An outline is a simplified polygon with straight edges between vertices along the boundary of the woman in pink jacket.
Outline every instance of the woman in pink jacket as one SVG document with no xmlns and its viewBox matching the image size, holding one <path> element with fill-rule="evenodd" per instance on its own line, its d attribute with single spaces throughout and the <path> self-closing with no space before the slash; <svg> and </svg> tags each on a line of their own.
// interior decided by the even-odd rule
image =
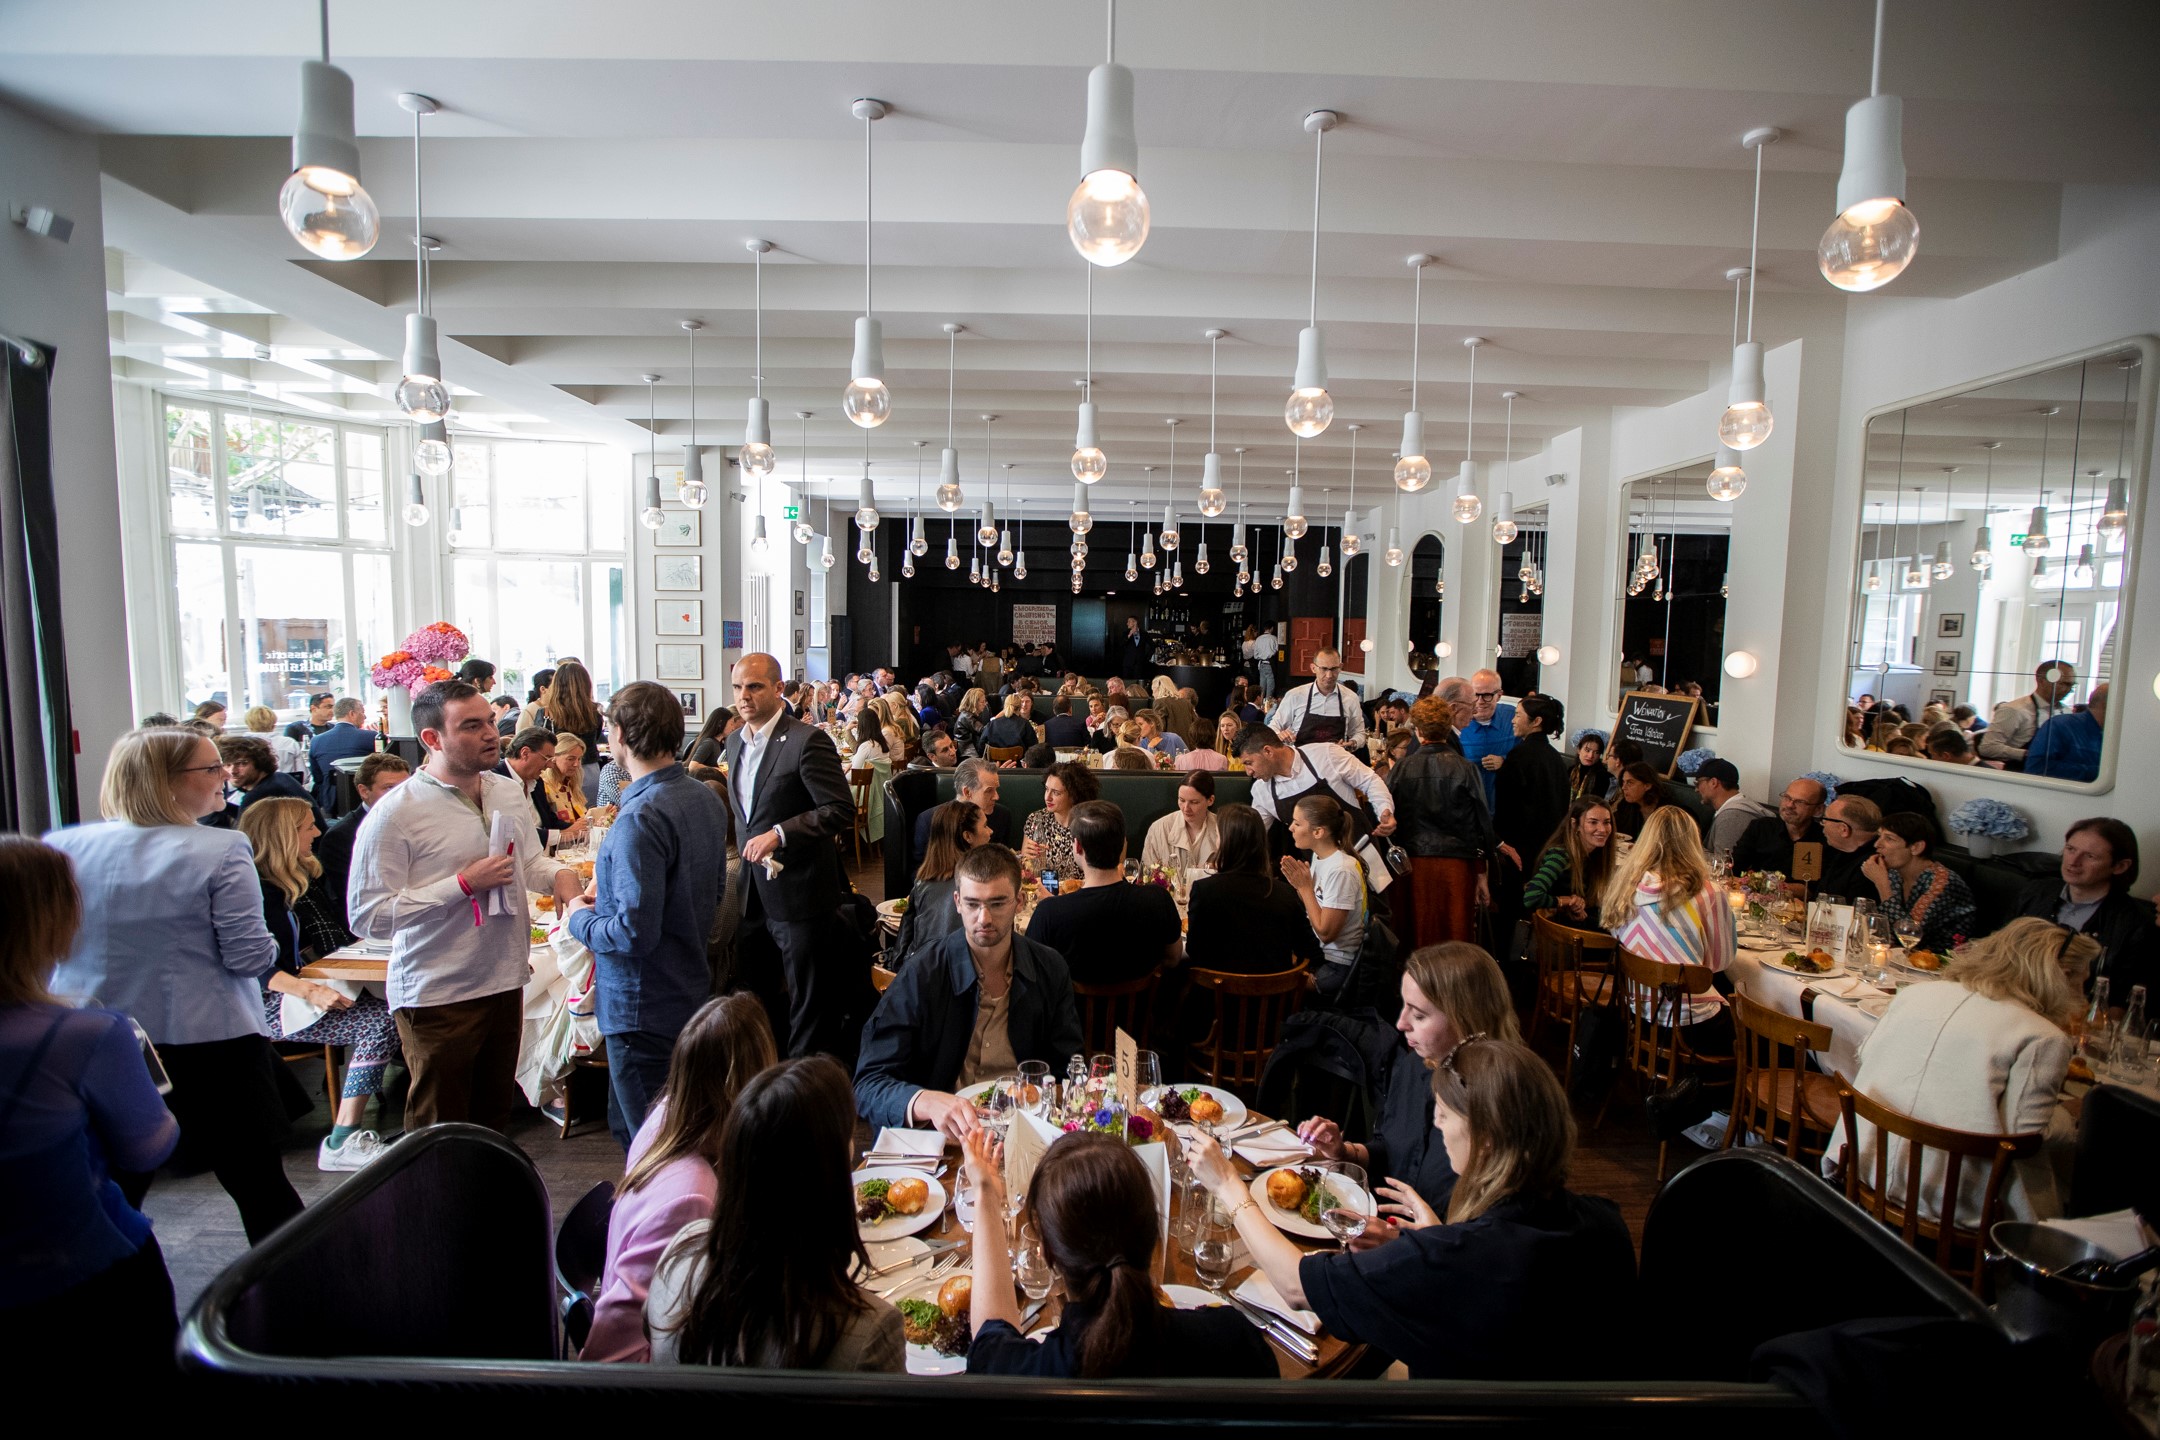
<svg viewBox="0 0 2160 1440">
<path fill-rule="evenodd" d="M 709 1001 L 695 1013 L 676 1041 L 665 1088 L 629 1147 L 626 1174 L 616 1196 L 610 1218 L 606 1259 L 583 1360 L 646 1363 L 651 1346 L 644 1329 L 645 1305 L 654 1270 L 667 1246 L 685 1225 L 712 1217 L 720 1185 L 715 1166 L 724 1129 L 737 1097 L 755 1074 L 777 1063 L 776 1046 L 762 1004 L 746 991 Z"/>
</svg>

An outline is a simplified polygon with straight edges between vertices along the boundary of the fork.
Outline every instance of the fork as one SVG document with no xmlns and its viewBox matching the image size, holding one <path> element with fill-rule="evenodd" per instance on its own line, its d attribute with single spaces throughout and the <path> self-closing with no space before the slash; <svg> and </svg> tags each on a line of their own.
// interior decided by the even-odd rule
<svg viewBox="0 0 2160 1440">
<path fill-rule="evenodd" d="M 940 1258 L 929 1272 L 914 1280 L 902 1280 L 884 1289 L 873 1291 L 878 1297 L 888 1299 L 899 1290 L 917 1284 L 939 1279 L 959 1265 L 962 1257 L 957 1250 Z"/>
</svg>

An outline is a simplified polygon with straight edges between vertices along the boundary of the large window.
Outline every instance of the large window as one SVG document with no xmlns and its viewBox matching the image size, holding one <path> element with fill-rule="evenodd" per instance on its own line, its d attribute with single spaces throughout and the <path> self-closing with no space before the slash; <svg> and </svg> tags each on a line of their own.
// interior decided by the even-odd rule
<svg viewBox="0 0 2160 1440">
<path fill-rule="evenodd" d="M 373 657 L 394 643 L 389 556 L 383 514 L 384 433 L 379 429 L 218 405 L 169 401 L 164 406 L 167 508 L 184 700 L 191 705 L 215 698 L 237 710 L 261 703 L 287 714 L 304 711 L 307 694 L 324 689 L 368 698 L 365 681 Z"/>
<path fill-rule="evenodd" d="M 533 672 L 573 655 L 586 664 L 603 698 L 633 677 L 627 619 L 625 540 L 629 483 L 619 459 L 598 447 L 571 443 L 467 440 L 456 444 L 448 538 L 453 554 L 451 590 L 453 621 L 470 636 L 476 654 L 497 664 L 499 692 L 522 694 Z"/>
</svg>

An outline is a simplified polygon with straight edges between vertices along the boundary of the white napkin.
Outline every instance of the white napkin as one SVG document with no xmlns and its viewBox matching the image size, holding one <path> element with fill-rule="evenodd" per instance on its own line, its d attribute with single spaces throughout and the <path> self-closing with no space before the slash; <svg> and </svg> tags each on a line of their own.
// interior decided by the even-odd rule
<svg viewBox="0 0 2160 1440">
<path fill-rule="evenodd" d="M 300 996 L 289 993 L 280 993 L 280 1029 L 282 1034 L 289 1036 L 307 1028 L 328 1012 Z M 357 999 L 361 993 L 363 982 L 333 980 L 316 981 L 351 999 Z"/>
<path fill-rule="evenodd" d="M 510 854 L 517 835 L 518 826 L 507 811 L 497 810 L 491 815 L 490 857 Z M 490 891 L 486 912 L 491 915 L 507 915 L 512 913 L 506 892 L 509 887 L 503 886 Z"/>
<path fill-rule="evenodd" d="M 2137 1214 L 2132 1210 L 2125 1210 L 2078 1219 L 2052 1219 L 2039 1222 L 2045 1227 L 2056 1229 L 2104 1249 L 2111 1260 L 2121 1260 L 2142 1251 L 2147 1245 Z"/>
<path fill-rule="evenodd" d="M 1297 1142 L 1295 1132 L 1286 1130 L 1274 1130 L 1233 1146 L 1233 1153 L 1258 1167 L 1267 1168 L 1310 1159 L 1310 1152 Z"/>
<path fill-rule="evenodd" d="M 1009 1127 L 1005 1147 L 1005 1184 L 1009 1195 L 1018 1197 L 1026 1194 L 1034 1171 L 1043 1155 L 1061 1132 L 1038 1117 L 1024 1111 L 1015 1115 Z"/>
<path fill-rule="evenodd" d="M 1233 1292 L 1241 1299 L 1286 1320 L 1308 1335 L 1317 1336 L 1322 1328 L 1320 1318 L 1313 1311 L 1294 1308 L 1289 1305 L 1262 1272 L 1256 1270 Z"/>
<path fill-rule="evenodd" d="M 1864 1013 L 1880 1019 L 1894 998 L 1894 996 L 1877 994 L 1860 1000 L 1857 1005 Z"/>
<path fill-rule="evenodd" d="M 1843 999 L 1854 999 L 1860 992 L 1877 993 L 1860 976 L 1848 975 L 1813 981 L 1809 984 L 1820 993 Z"/>
<path fill-rule="evenodd" d="M 938 1160 L 944 1153 L 946 1138 L 942 1132 L 932 1129 L 904 1129 L 888 1127 L 879 1130 L 870 1152 L 880 1154 L 901 1154 L 931 1162 Z"/>
</svg>

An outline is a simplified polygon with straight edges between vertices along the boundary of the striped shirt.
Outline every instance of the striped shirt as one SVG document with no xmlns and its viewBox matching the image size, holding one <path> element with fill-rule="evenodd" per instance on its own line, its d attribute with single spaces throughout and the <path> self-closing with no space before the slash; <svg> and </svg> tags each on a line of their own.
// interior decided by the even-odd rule
<svg viewBox="0 0 2160 1440">
<path fill-rule="evenodd" d="M 1646 872 L 1638 883 L 1632 913 L 1613 933 L 1621 945 L 1637 956 L 1667 964 L 1703 966 L 1716 973 L 1728 969 L 1736 956 L 1736 937 L 1732 913 L 1722 891 L 1712 884 L 1683 902 L 1667 907 L 1660 906 L 1664 887 L 1655 872 Z M 1715 1016 L 1724 1002 L 1714 991 L 1690 998 L 1687 1023 L 1697 1023 Z"/>
</svg>

